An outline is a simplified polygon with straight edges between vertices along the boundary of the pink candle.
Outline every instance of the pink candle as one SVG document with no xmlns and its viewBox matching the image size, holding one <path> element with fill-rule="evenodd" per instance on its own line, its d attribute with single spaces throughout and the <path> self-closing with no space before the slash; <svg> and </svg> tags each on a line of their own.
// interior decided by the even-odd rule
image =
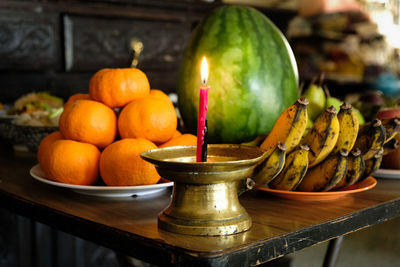
<svg viewBox="0 0 400 267">
<path fill-rule="evenodd" d="M 209 87 L 206 85 L 208 76 L 208 69 L 207 62 L 205 57 L 203 57 L 201 68 L 201 76 L 202 84 L 200 88 L 199 107 L 198 119 L 197 136 L 197 145 L 196 158 L 196 162 L 206 161 L 207 149 L 207 144 L 205 138 L 205 129 L 207 113 L 207 109 L 208 93 Z"/>
</svg>

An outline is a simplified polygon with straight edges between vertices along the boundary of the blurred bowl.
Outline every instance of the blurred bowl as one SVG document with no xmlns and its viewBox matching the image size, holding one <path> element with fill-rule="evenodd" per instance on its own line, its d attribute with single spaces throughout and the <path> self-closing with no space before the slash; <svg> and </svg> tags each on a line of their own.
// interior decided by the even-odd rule
<svg viewBox="0 0 400 267">
<path fill-rule="evenodd" d="M 53 132 L 58 131 L 58 126 L 33 126 L 19 125 L 14 123 L 14 120 L 11 124 L 14 129 L 13 134 L 14 144 L 18 144 L 25 145 L 31 152 L 36 152 L 40 144 L 41 140 L 49 134 Z"/>
<path fill-rule="evenodd" d="M 0 139 L 4 139 L 4 141 L 9 142 L 11 142 L 14 138 L 15 135 L 14 130 L 14 124 L 11 122 L 17 118 L 17 115 L 6 115 L 4 114 L 0 116 Z"/>
</svg>

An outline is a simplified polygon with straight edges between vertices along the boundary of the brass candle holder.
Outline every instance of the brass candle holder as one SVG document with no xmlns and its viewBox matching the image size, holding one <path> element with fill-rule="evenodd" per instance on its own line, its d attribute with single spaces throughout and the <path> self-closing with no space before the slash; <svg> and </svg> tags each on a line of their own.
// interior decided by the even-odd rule
<svg viewBox="0 0 400 267">
<path fill-rule="evenodd" d="M 239 202 L 237 195 L 247 189 L 251 189 L 254 182 L 250 179 L 254 174 L 255 167 L 266 158 L 266 154 L 257 147 L 237 145 L 208 145 L 207 162 L 196 162 L 196 146 L 188 146 L 170 147 L 146 151 L 141 155 L 145 160 L 154 164 L 160 176 L 174 182 L 173 196 L 170 205 L 158 216 L 158 226 L 162 229 L 172 232 L 193 235 L 226 235 L 238 233 L 248 230 L 252 224 L 251 218 Z"/>
</svg>

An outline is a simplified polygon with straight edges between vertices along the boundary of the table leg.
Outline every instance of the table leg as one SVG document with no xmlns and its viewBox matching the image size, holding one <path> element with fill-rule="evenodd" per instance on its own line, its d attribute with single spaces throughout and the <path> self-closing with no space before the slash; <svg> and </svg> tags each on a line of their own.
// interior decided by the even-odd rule
<svg viewBox="0 0 400 267">
<path fill-rule="evenodd" d="M 342 241 L 343 241 L 343 236 L 340 236 L 336 238 L 329 241 L 329 243 L 326 254 L 324 259 L 323 266 L 324 267 L 334 267 L 336 263 L 338 254 L 339 254 L 340 249 Z"/>
<path fill-rule="evenodd" d="M 57 267 L 58 265 L 58 235 L 57 230 L 53 229 L 55 228 L 50 228 L 50 241 L 51 249 L 50 247 L 51 255 L 51 263 L 53 267 Z"/>
<path fill-rule="evenodd" d="M 30 219 L 28 219 L 29 221 L 30 235 L 30 251 L 31 265 L 32 267 L 36 267 L 37 265 L 37 255 L 38 251 L 37 246 L 37 235 L 36 231 L 37 231 L 36 223 L 34 220 Z"/>
</svg>

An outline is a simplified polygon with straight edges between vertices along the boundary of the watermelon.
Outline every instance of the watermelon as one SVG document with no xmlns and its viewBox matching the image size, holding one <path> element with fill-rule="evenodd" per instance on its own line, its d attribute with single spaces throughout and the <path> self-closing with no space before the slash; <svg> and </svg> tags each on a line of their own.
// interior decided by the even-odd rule
<svg viewBox="0 0 400 267">
<path fill-rule="evenodd" d="M 253 8 L 242 6 L 223 6 L 214 10 L 196 27 L 191 36 L 183 57 L 177 89 L 178 99 L 178 104 L 186 129 L 196 135 L 198 112 L 199 92 L 201 84 L 200 70 L 201 60 L 204 55 L 207 59 L 209 70 L 208 86 L 210 86 L 208 101 L 207 121 L 208 125 L 208 143 L 238 143 L 251 140 L 258 135 L 270 131 L 279 114 L 287 107 L 295 102 L 298 96 L 298 72 L 293 53 L 286 39 L 276 26 L 264 15 Z"/>
</svg>

